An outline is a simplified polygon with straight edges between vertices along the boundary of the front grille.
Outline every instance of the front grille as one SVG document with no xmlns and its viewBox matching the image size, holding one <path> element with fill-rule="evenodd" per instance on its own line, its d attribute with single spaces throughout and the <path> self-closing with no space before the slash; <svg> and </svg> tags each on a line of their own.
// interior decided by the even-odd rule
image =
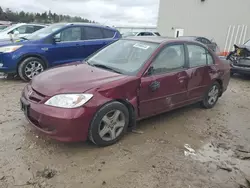
<svg viewBox="0 0 250 188">
<path fill-rule="evenodd" d="M 27 98 L 31 101 L 37 103 L 38 103 L 44 100 L 46 96 L 35 90 L 30 86 L 29 88 L 28 86 L 27 94 Z"/>
</svg>

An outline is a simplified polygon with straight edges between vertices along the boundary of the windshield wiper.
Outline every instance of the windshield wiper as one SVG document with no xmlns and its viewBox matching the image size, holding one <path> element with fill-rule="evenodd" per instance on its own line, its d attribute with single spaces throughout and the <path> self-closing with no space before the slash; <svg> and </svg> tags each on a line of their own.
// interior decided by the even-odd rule
<svg viewBox="0 0 250 188">
<path fill-rule="evenodd" d="M 114 68 L 101 64 L 90 64 L 93 66 L 101 68 L 108 70 L 110 70 L 117 73 L 122 74 L 120 71 L 114 69 Z"/>
</svg>

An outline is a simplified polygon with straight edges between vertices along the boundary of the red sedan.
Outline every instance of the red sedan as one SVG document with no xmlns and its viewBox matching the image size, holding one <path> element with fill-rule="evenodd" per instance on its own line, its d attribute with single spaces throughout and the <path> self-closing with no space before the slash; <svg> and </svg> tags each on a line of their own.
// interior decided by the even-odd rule
<svg viewBox="0 0 250 188">
<path fill-rule="evenodd" d="M 128 128 L 134 125 L 136 121 L 142 119 L 194 103 L 200 102 L 203 107 L 208 108 L 212 108 L 227 88 L 230 80 L 230 69 L 229 64 L 225 64 L 210 50 L 205 46 L 200 43 L 176 39 L 170 39 L 158 37 L 142 37 L 138 38 L 134 37 L 120 40 L 109 45 L 91 56 L 83 62 L 75 63 L 55 68 L 50 69 L 36 76 L 24 89 L 21 98 L 22 108 L 28 120 L 35 128 L 44 133 L 57 140 L 70 142 L 75 141 L 84 141 L 88 138 L 94 143 L 100 146 L 105 146 L 113 144 L 119 140 L 124 134 Z"/>
</svg>

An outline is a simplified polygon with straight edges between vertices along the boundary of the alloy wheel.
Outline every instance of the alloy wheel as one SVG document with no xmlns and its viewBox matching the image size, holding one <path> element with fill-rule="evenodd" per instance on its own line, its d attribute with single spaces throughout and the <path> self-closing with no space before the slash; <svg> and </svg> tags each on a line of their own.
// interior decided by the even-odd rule
<svg viewBox="0 0 250 188">
<path fill-rule="evenodd" d="M 218 89 L 217 85 L 214 85 L 210 90 L 208 94 L 208 101 L 209 105 L 214 105 L 216 102 L 219 96 L 219 87 Z"/>
<path fill-rule="evenodd" d="M 28 63 L 25 68 L 25 75 L 30 79 L 31 79 L 35 76 L 41 73 L 42 71 L 43 73 L 44 68 L 42 64 L 38 61 L 32 61 Z"/>
<path fill-rule="evenodd" d="M 105 114 L 100 123 L 98 133 L 99 131 L 99 136 L 105 141 L 110 141 L 114 140 L 122 134 L 120 133 L 122 133 L 126 123 L 124 113 L 119 110 L 113 110 Z"/>
</svg>

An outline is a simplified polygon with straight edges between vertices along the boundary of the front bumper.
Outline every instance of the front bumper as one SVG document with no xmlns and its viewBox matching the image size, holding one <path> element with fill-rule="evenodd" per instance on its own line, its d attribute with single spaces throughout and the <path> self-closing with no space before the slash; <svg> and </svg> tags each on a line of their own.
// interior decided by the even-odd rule
<svg viewBox="0 0 250 188">
<path fill-rule="evenodd" d="M 250 75 L 250 67 L 243 67 L 232 65 L 231 66 L 231 73 L 233 73 L 246 74 Z"/>
<path fill-rule="evenodd" d="M 16 56 L 11 53 L 0 53 L 0 72 L 7 73 L 16 73 L 18 61 L 16 57 Z"/>
<path fill-rule="evenodd" d="M 64 142 L 71 142 L 86 141 L 88 137 L 88 130 L 93 116 L 95 112 L 92 109 L 84 108 L 69 109 L 57 108 L 44 105 L 45 104 L 34 103 L 28 100 L 23 96 L 22 96 L 20 100 L 22 109 L 27 119 L 34 128 L 39 131 L 53 139 Z"/>
</svg>

